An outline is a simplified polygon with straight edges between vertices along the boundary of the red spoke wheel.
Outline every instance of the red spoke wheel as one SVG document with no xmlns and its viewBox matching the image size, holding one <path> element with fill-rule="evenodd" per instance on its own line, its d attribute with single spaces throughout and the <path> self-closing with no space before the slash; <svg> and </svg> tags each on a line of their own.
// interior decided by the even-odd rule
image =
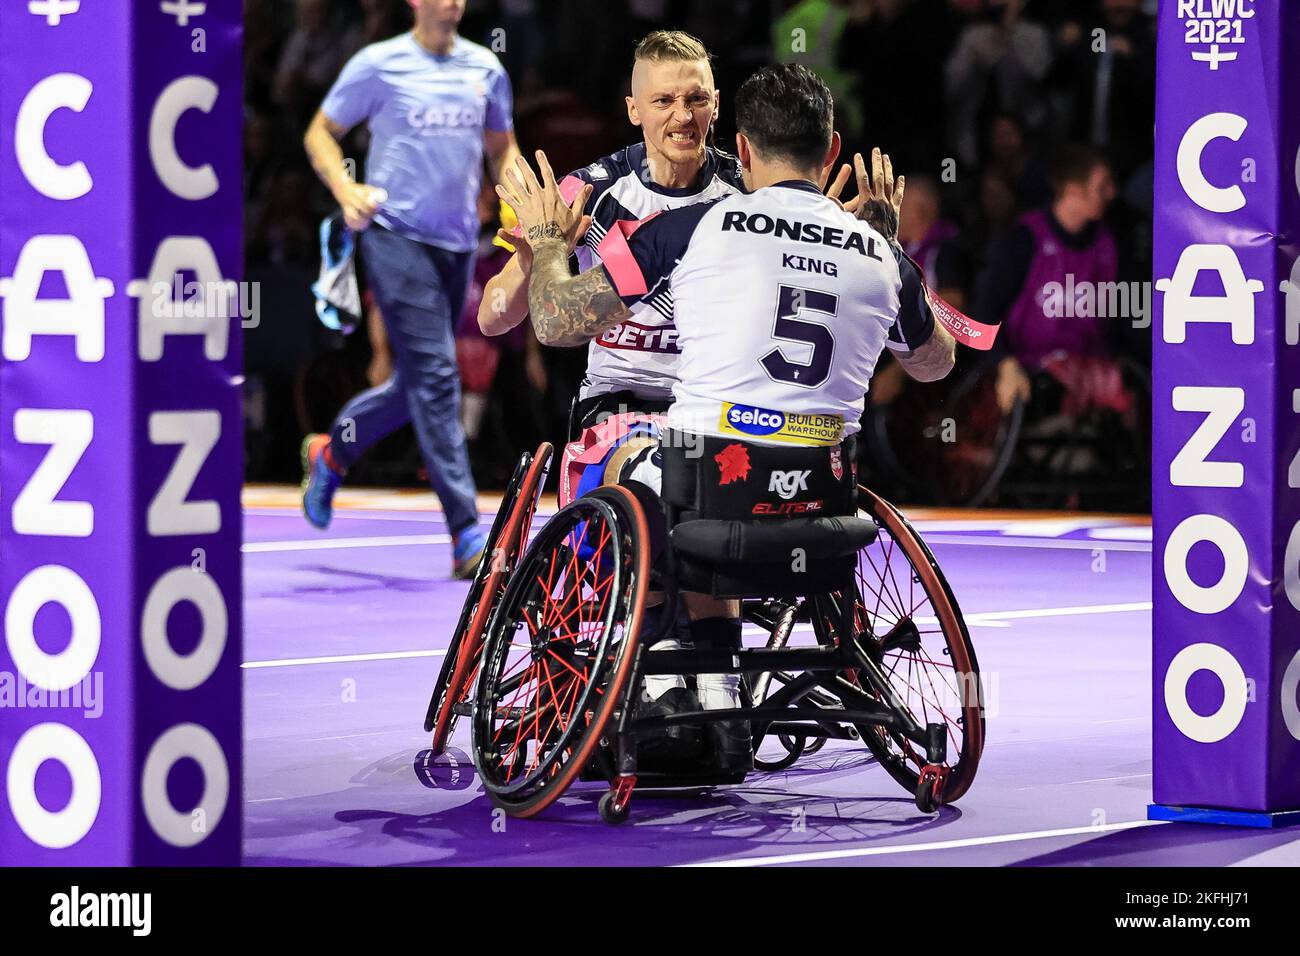
<svg viewBox="0 0 1300 956">
<path fill-rule="evenodd" d="M 544 441 L 535 454 L 524 453 L 520 458 L 489 533 L 486 551 L 473 580 L 438 676 L 426 715 L 424 729 L 432 734 L 431 750 L 435 754 L 442 753 L 455 728 L 457 717 L 456 706 L 468 700 L 482 652 L 484 631 L 527 540 L 553 452 L 553 445 Z"/>
<path fill-rule="evenodd" d="M 527 817 L 541 812 L 559 797 L 591 761 L 610 717 L 622 704 L 635 655 L 649 577 L 649 547 L 645 517 L 635 497 L 623 487 L 609 486 L 593 491 L 562 509 L 538 534 L 509 583 L 488 631 L 473 715 L 473 751 L 476 768 L 492 800 L 512 816 Z"/>
<path fill-rule="evenodd" d="M 941 803 L 953 803 L 971 787 L 984 743 L 985 733 L 979 670 L 969 634 L 952 591 L 922 539 L 895 507 L 865 488 L 859 488 L 859 506 L 879 527 L 878 539 L 858 553 L 856 615 L 857 640 L 887 678 L 898 701 L 922 728 L 931 723 L 943 723 L 947 732 L 946 776 L 938 796 Z M 885 769 L 908 791 L 915 794 L 927 761 L 924 749 L 895 731 L 866 724 L 857 728 L 866 744 Z M 833 599 L 827 599 L 813 618 L 822 638 L 833 641 L 838 623 Z"/>
</svg>

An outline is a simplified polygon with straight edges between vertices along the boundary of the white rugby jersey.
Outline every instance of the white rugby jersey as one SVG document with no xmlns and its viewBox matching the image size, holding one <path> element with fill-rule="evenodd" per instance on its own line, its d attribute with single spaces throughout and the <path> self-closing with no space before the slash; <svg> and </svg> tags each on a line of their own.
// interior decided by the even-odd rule
<svg viewBox="0 0 1300 956">
<path fill-rule="evenodd" d="M 626 304 L 663 302 L 675 320 L 681 357 L 668 424 L 676 429 L 767 444 L 831 445 L 858 431 L 868 384 L 883 347 L 912 351 L 933 335 L 934 322 L 917 269 L 875 230 L 844 210 L 809 181 L 793 181 L 658 215 L 603 248 L 603 269 Z"/>
<path fill-rule="evenodd" d="M 639 142 L 566 176 L 560 183 L 561 192 L 569 202 L 586 182 L 594 187 L 584 212 L 594 218 L 590 229 L 575 252 L 581 272 L 601 262 L 603 242 L 613 233 L 617 243 L 641 220 L 658 213 L 743 192 L 742 174 L 737 158 L 709 146 L 696 186 L 677 190 L 657 185 L 650 176 L 645 144 Z M 630 320 L 607 331 L 590 343 L 587 370 L 579 396 L 584 398 L 612 391 L 631 390 L 645 398 L 668 399 L 677 378 L 679 355 L 676 331 L 668 303 L 653 300 L 635 303 Z"/>
</svg>

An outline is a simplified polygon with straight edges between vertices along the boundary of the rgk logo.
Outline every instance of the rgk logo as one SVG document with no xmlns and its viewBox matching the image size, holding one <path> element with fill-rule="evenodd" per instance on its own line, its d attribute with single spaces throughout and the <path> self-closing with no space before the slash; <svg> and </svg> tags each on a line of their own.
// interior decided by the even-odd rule
<svg viewBox="0 0 1300 956">
<path fill-rule="evenodd" d="M 785 500 L 793 499 L 799 492 L 807 491 L 807 482 L 812 470 L 776 471 L 771 472 L 768 491 L 776 493 Z"/>
</svg>

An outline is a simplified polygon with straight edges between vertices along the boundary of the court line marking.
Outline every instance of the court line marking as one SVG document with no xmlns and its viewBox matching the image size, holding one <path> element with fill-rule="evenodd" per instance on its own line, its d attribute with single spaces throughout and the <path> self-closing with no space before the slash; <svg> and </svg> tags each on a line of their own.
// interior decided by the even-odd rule
<svg viewBox="0 0 1300 956">
<path fill-rule="evenodd" d="M 428 513 L 360 511 L 340 510 L 334 516 L 336 520 L 341 519 L 367 521 L 446 524 L 445 517 L 441 512 Z M 242 513 L 260 518 L 280 518 L 304 520 L 301 509 L 249 507 L 245 507 Z M 485 529 L 489 528 L 499 510 L 494 508 L 490 510 L 480 509 L 480 523 Z M 539 518 L 553 517 L 557 509 L 546 507 L 537 509 L 535 515 Z"/>
<path fill-rule="evenodd" d="M 1108 613 L 1145 612 L 1153 609 L 1152 601 L 1110 604 L 1040 608 L 1006 611 L 975 612 L 962 615 L 966 623 L 999 627 L 1008 626 L 1005 622 L 1015 620 Z M 799 623 L 792 628 L 792 633 L 815 633 L 810 623 Z M 938 618 L 930 616 L 917 616 L 912 619 L 921 624 L 937 624 Z M 762 633 L 762 628 L 757 625 L 746 624 L 745 633 Z"/>
<path fill-rule="evenodd" d="M 398 546 L 450 544 L 452 539 L 450 534 L 442 534 L 389 536 L 258 542 L 243 544 L 240 550 L 244 553 L 265 553 Z"/>
<path fill-rule="evenodd" d="M 1026 609 L 1000 612 L 982 612 L 966 615 L 967 622 L 984 623 L 984 618 L 990 621 L 1083 615 L 1097 613 L 1118 613 L 1152 610 L 1152 602 L 1135 602 L 1128 604 L 1119 604 Z M 444 656 L 447 650 L 439 649 L 385 652 L 243 662 L 240 668 L 249 669 L 324 664 L 435 657 Z M 797 633 L 811 632 L 811 624 L 797 624 L 793 630 Z"/>
<path fill-rule="evenodd" d="M 241 549 L 244 553 L 262 553 L 324 550 L 371 547 L 433 545 L 450 543 L 452 537 L 446 533 L 426 535 L 397 535 L 377 537 L 335 538 L 260 542 L 245 543 Z M 936 545 L 973 545 L 994 547 L 1039 548 L 1066 550 L 1152 552 L 1152 545 L 1132 541 L 1013 539 L 997 537 L 981 537 L 935 534 L 925 536 L 926 543 Z M 540 526 L 535 525 L 530 538 L 538 532 Z"/>
<path fill-rule="evenodd" d="M 371 512 L 350 512 L 340 511 L 335 516 L 340 519 L 345 518 L 366 521 L 383 521 L 429 523 L 446 523 L 442 513 L 430 514 L 394 513 L 390 515 Z M 301 521 L 303 517 L 301 509 L 246 508 L 242 509 L 245 516 L 254 516 L 260 518 L 295 518 Z M 483 516 L 490 517 L 496 516 L 494 512 Z"/>
<path fill-rule="evenodd" d="M 445 656 L 447 649 L 441 649 L 406 651 L 384 652 L 362 654 L 288 659 L 277 659 L 262 661 L 248 661 L 241 664 L 241 669 L 251 669 L 326 664 L 436 657 Z"/>
<path fill-rule="evenodd" d="M 1010 529 L 1011 534 L 1022 534 L 1029 537 L 1058 537 L 1073 530 L 1089 530 L 1103 536 L 1114 532 L 1116 539 L 1131 540 L 1152 531 L 1149 516 L 1133 516 L 1129 518 L 1098 518 L 1094 520 L 1071 520 L 1071 528 L 1050 527 L 1061 523 L 1055 518 L 998 518 L 958 519 L 926 516 L 912 517 L 912 512 L 904 511 L 905 516 L 919 529 L 936 532 L 999 531 Z M 444 521 L 444 514 L 435 508 L 419 510 L 352 507 L 341 503 L 335 516 L 361 520 Z M 301 505 L 245 505 L 242 509 L 245 514 L 303 519 Z M 491 517 L 499 510 L 500 500 L 489 500 L 480 505 L 480 516 Z M 547 495 L 538 514 L 554 514 L 557 509 L 546 501 L 554 496 Z"/>
<path fill-rule="evenodd" d="M 1169 821 L 1137 820 L 1122 823 L 996 835 L 917 844 L 895 845 L 880 847 L 864 847 L 759 857 L 740 858 L 677 864 L 681 868 L 742 868 L 823 861 L 953 849 L 1119 831 L 1157 825 Z"/>
<path fill-rule="evenodd" d="M 1067 550 L 1142 552 L 1152 552 L 1152 545 L 1147 542 L 1124 540 L 1091 539 L 1087 540 L 1071 539 L 1060 539 L 1014 538 L 994 536 L 965 536 L 936 534 L 921 534 L 927 545 L 985 545 L 993 547 L 1028 548 Z"/>
<path fill-rule="evenodd" d="M 1107 613 L 1117 613 L 1151 611 L 1154 605 L 1150 601 L 1111 604 L 1017 610 L 1002 612 L 977 612 L 964 615 L 966 621 L 984 622 Z"/>
<path fill-rule="evenodd" d="M 1119 781 L 1124 780 L 1149 778 L 1153 776 L 1152 772 L 1141 773 L 1073 781 L 1053 781 L 1039 784 L 1029 787 L 1013 788 L 1017 791 L 1026 791 L 1039 789 L 1043 787 L 1058 786 L 1075 786 L 1094 783 Z"/>
</svg>

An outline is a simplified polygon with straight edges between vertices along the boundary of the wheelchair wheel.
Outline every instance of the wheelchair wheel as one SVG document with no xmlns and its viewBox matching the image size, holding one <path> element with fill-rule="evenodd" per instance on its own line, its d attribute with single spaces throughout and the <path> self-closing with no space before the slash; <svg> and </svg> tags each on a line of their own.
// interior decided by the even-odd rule
<svg viewBox="0 0 1300 956">
<path fill-rule="evenodd" d="M 988 501 L 996 492 L 1014 454 L 1024 412 L 1024 403 L 1018 400 L 1007 415 L 998 408 L 995 390 L 996 374 L 986 366 L 971 367 L 952 384 L 907 382 L 903 394 L 884 408 L 875 409 L 869 418 L 864 436 L 875 462 L 894 482 L 928 502 L 943 506 L 978 506 Z"/>
<path fill-rule="evenodd" d="M 855 618 L 858 642 L 888 679 L 898 701 L 918 724 L 943 723 L 947 730 L 947 757 L 943 768 L 928 766 L 924 749 L 893 730 L 867 724 L 857 728 L 873 755 L 908 792 L 916 794 L 938 776 L 941 782 L 930 788 L 938 803 L 953 803 L 971 787 L 985 739 L 978 665 L 969 635 L 953 593 L 928 548 L 903 516 L 891 504 L 864 488 L 859 488 L 859 506 L 880 527 L 878 539 L 859 553 Z M 833 640 L 838 619 L 833 599 L 825 599 L 813 622 L 823 640 Z"/>
<path fill-rule="evenodd" d="M 484 630 L 529 535 L 533 517 L 553 452 L 552 444 L 544 441 L 535 454 L 525 453 L 520 458 L 489 533 L 486 552 L 473 579 L 436 682 L 426 715 L 424 729 L 432 734 L 431 750 L 435 754 L 442 753 L 455 727 L 458 706 L 468 700 L 482 650 Z"/>
<path fill-rule="evenodd" d="M 473 713 L 473 757 L 479 776 L 494 803 L 516 818 L 533 816 L 555 802 L 591 761 L 612 713 L 623 705 L 636 653 L 649 576 L 649 542 L 645 517 L 635 497 L 623 487 L 609 486 L 595 490 L 562 509 L 540 531 L 514 573 L 489 626 Z"/>
</svg>

